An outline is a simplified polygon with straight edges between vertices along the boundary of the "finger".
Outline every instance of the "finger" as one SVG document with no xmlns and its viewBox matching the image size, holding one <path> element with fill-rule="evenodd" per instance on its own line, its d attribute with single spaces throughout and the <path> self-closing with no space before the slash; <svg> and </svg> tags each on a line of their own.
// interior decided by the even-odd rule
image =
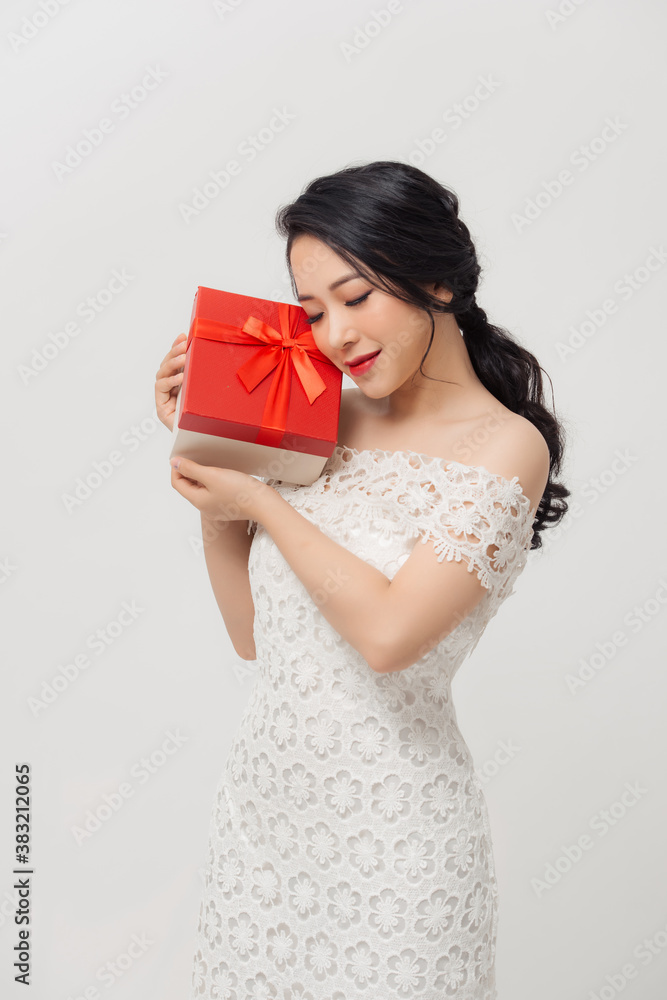
<svg viewBox="0 0 667 1000">
<path fill-rule="evenodd" d="M 170 397 L 173 389 L 179 385 L 183 378 L 183 373 L 180 372 L 175 375 L 161 378 L 156 380 L 155 387 L 156 395 L 164 397 L 165 402 Z"/>
<path fill-rule="evenodd" d="M 165 388 L 170 385 L 173 385 L 183 378 L 184 372 L 180 371 L 170 375 L 166 375 L 156 379 L 156 385 L 160 388 Z"/>
<path fill-rule="evenodd" d="M 168 376 L 179 370 L 183 371 L 187 355 L 184 350 L 182 353 L 174 353 L 165 358 L 156 374 L 156 378 Z"/>
<path fill-rule="evenodd" d="M 177 467 L 173 464 L 178 462 L 177 471 L 183 477 L 205 484 L 208 477 L 207 467 L 199 464 L 190 459 L 184 458 L 180 456 L 175 456 L 169 460 L 173 468 Z"/>
<path fill-rule="evenodd" d="M 169 360 L 186 354 L 186 341 L 181 341 L 173 347 L 168 356 L 166 360 Z"/>
<path fill-rule="evenodd" d="M 182 476 L 178 470 L 173 467 L 171 469 L 171 484 L 179 493 L 187 499 L 193 502 L 193 498 L 200 496 L 207 491 L 201 484 L 185 476 Z"/>
<path fill-rule="evenodd" d="M 174 342 L 169 352 L 165 355 L 160 364 L 160 368 L 158 370 L 158 374 L 167 366 L 172 359 L 186 353 L 186 340 L 183 340 L 186 334 L 182 334 Z"/>
<path fill-rule="evenodd" d="M 186 341 L 182 340 L 175 344 L 161 362 L 156 377 L 159 377 L 164 374 L 168 374 L 175 366 L 175 360 L 181 361 L 186 355 Z"/>
<path fill-rule="evenodd" d="M 184 371 L 184 362 L 180 365 L 178 359 L 174 364 L 174 362 L 161 366 L 155 374 L 155 379 L 156 383 L 162 382 L 166 379 L 173 378 L 174 376 L 182 374 Z"/>
<path fill-rule="evenodd" d="M 179 486 L 181 483 L 190 484 L 191 481 L 186 477 L 181 474 L 178 469 L 171 465 L 171 477 L 172 485 Z"/>
</svg>

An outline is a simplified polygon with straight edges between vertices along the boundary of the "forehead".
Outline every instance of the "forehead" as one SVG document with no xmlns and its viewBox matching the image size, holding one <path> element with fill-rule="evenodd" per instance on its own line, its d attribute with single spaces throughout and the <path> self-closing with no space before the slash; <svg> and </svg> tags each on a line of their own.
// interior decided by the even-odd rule
<svg viewBox="0 0 667 1000">
<path fill-rule="evenodd" d="M 299 293 L 310 292 L 310 284 L 320 284 L 333 280 L 344 272 L 350 272 L 350 266 L 329 247 L 314 237 L 305 234 L 296 238 L 292 246 L 290 254 L 290 262 Z"/>
</svg>

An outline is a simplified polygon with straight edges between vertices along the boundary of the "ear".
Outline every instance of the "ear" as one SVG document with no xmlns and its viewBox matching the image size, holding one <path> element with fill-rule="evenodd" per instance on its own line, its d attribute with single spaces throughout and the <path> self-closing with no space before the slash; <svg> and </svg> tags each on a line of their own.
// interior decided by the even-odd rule
<svg viewBox="0 0 667 1000">
<path fill-rule="evenodd" d="M 453 297 L 453 292 L 440 283 L 437 282 L 433 284 L 431 290 L 432 294 L 442 299 L 445 303 L 449 303 Z"/>
</svg>

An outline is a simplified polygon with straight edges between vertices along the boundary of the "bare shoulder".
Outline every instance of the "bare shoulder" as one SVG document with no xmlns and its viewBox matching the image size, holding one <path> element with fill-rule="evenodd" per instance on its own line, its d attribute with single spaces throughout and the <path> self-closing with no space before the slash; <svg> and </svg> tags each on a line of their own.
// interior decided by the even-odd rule
<svg viewBox="0 0 667 1000">
<path fill-rule="evenodd" d="M 500 428 L 484 451 L 484 456 L 479 462 L 491 472 L 504 477 L 510 480 L 517 476 L 523 492 L 529 499 L 533 509 L 538 506 L 549 478 L 550 464 L 550 453 L 546 440 L 538 428 L 528 419 L 514 412 L 509 419 L 503 421 Z"/>
<path fill-rule="evenodd" d="M 441 457 L 443 461 L 460 461 L 462 442 L 466 442 L 464 464 L 482 466 L 492 473 L 511 480 L 517 477 L 523 492 L 530 501 L 532 509 L 537 509 L 548 480 L 550 468 L 550 453 L 545 438 L 531 421 L 493 400 L 491 408 L 486 404 L 482 416 L 477 412 L 474 417 L 463 419 L 455 424 L 422 427 L 418 434 L 416 426 L 412 426 L 410 437 L 397 439 L 395 427 L 389 434 L 381 418 L 373 416 L 373 409 L 366 404 L 364 395 L 357 386 L 341 390 L 338 443 L 356 447 L 377 446 L 389 451 L 405 449 Z"/>
</svg>

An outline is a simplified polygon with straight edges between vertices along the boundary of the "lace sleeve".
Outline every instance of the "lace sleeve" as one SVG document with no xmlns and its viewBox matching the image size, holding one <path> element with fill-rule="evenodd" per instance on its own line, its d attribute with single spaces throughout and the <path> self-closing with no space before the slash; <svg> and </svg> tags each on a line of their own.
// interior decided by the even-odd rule
<svg viewBox="0 0 667 1000">
<path fill-rule="evenodd" d="M 419 520 L 424 529 L 420 539 L 421 543 L 432 542 L 439 561 L 444 559 L 467 562 L 469 572 L 475 571 L 482 585 L 489 590 L 502 590 L 523 566 L 532 536 L 533 519 L 529 499 L 523 494 L 517 477 L 510 481 L 481 467 L 474 468 L 450 462 L 448 468 L 437 465 L 430 472 L 429 481 L 421 485 L 427 504 Z"/>
</svg>

